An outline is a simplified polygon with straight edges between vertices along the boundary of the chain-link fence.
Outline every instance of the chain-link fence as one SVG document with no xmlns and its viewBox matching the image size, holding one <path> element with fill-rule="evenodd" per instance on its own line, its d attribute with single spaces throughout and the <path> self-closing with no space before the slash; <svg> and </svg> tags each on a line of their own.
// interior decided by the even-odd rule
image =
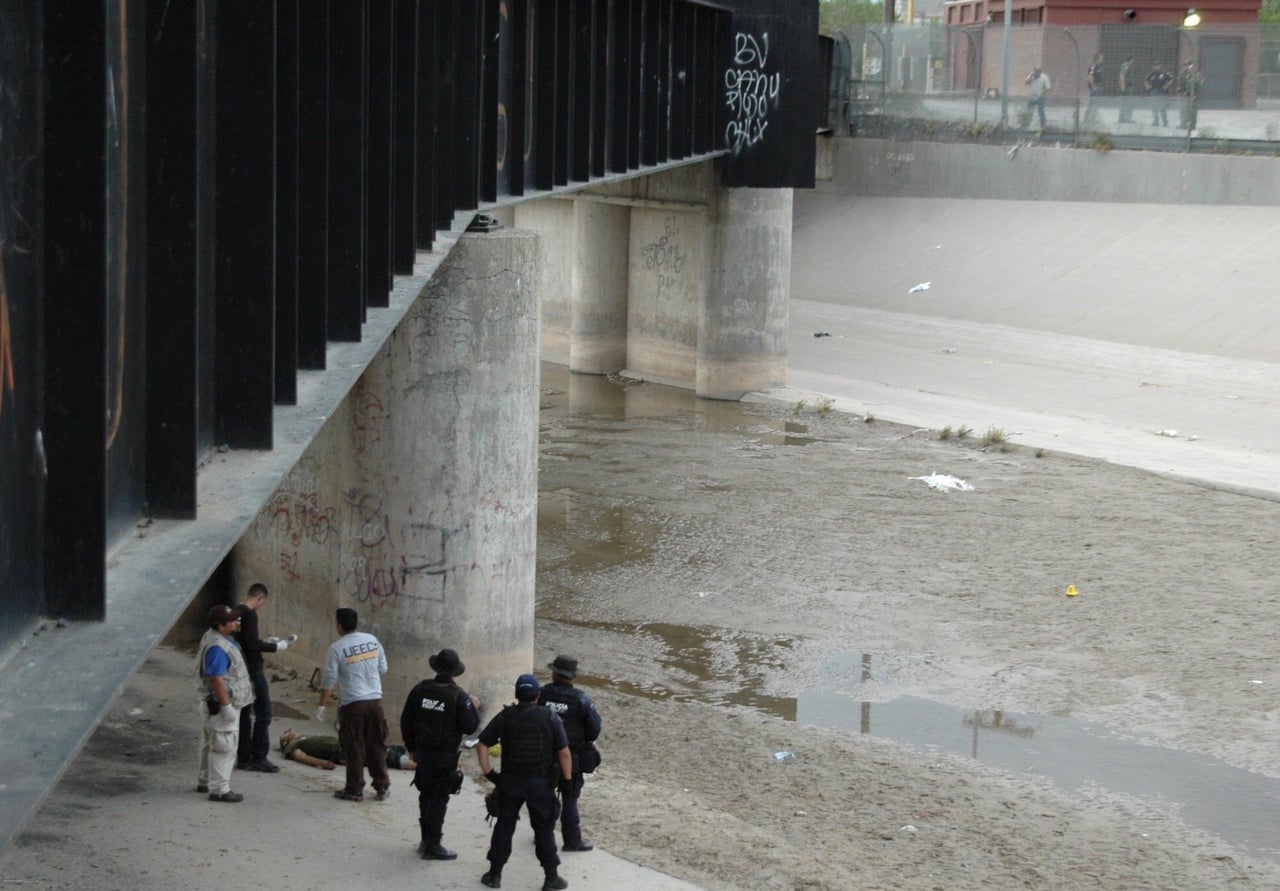
<svg viewBox="0 0 1280 891">
<path fill-rule="evenodd" d="M 938 22 L 920 25 L 851 25 L 833 34 L 849 67 L 840 104 L 850 131 L 874 134 L 902 128 L 904 120 L 918 128 L 961 127 L 974 131 L 1040 131 L 1094 139 L 1107 134 L 1123 136 L 1175 136 L 1280 142 L 1280 26 L 1224 25 L 1191 29 L 1168 25 L 1108 25 L 1066 28 L 1036 24 L 1003 25 L 996 24 L 946 25 Z"/>
</svg>

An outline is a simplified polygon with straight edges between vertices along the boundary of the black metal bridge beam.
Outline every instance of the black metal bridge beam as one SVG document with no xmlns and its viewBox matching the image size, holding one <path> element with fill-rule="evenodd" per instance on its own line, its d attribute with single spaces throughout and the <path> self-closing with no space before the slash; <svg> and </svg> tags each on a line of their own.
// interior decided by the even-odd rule
<svg viewBox="0 0 1280 891">
<path fill-rule="evenodd" d="M 41 272 L 26 276 L 19 260 L 5 259 L 14 287 L 0 306 L 0 330 L 39 331 L 40 351 L 0 345 L 0 424 L 21 418 L 22 429 L 0 442 L 5 492 L 35 491 L 34 508 L 0 512 L 0 532 L 19 524 L 39 532 L 8 532 L 5 541 L 38 542 L 37 571 L 0 546 L 0 577 L 44 587 L 41 609 L 97 619 L 105 613 L 104 551 L 144 516 L 193 518 L 197 508 L 197 468 L 213 447 L 272 449 L 276 406 L 297 401 L 299 371 L 324 369 L 329 343 L 359 340 L 370 310 L 387 305 L 394 273 L 411 273 L 416 255 L 461 213 L 662 165 L 723 154 L 722 179 L 730 187 L 812 185 L 811 85 L 817 89 L 816 0 L 317 0 L 86 0 L 80 4 L 15 0 L 1 11 L 0 70 L 21 76 L 25 59 L 43 59 L 43 91 L 19 82 L 0 109 L 0 175 L 37 184 L 6 205 L 24 213 L 0 220 L 9 230 L 39 220 L 31 248 Z M 750 107 L 725 87 L 732 66 L 789 98 Z M 37 386 L 14 387 L 8 368 L 16 355 L 18 369 L 39 368 Z M 35 162 L 3 155 L 9 146 L 34 146 Z M 7 231 L 0 240 L 7 259 L 24 235 Z"/>
</svg>

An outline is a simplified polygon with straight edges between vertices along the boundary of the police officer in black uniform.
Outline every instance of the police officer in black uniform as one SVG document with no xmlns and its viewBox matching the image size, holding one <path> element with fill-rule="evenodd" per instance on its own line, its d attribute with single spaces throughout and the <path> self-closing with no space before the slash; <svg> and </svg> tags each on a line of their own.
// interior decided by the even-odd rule
<svg viewBox="0 0 1280 891">
<path fill-rule="evenodd" d="M 488 723 L 479 736 L 476 751 L 480 770 L 497 786 L 498 818 L 495 824 L 487 857 L 491 867 L 481 878 L 481 883 L 488 888 L 501 888 L 501 871 L 510 857 L 512 838 L 520 809 L 526 805 L 534 833 L 536 854 L 545 872 L 543 891 L 557 891 L 568 887 L 568 882 L 558 875 L 559 858 L 556 849 L 554 833 L 558 813 L 555 792 L 558 787 L 562 796 L 573 793 L 572 761 L 563 721 L 549 709 L 537 703 L 541 686 L 532 674 L 522 674 L 515 682 L 517 704 L 506 707 Z M 502 772 L 494 770 L 489 758 L 489 748 L 499 743 L 502 748 Z"/>
<path fill-rule="evenodd" d="M 478 700 L 461 689 L 453 679 L 465 673 L 465 667 L 455 650 L 447 648 L 429 658 L 429 665 L 436 673 L 435 678 L 421 681 L 408 695 L 399 721 L 406 749 L 413 753 L 416 764 L 414 783 L 419 791 L 420 824 L 422 837 L 419 852 L 423 860 L 454 860 L 458 854 L 442 846 L 443 825 L 450 795 L 460 788 L 461 775 L 458 770 L 459 746 L 463 737 L 479 727 Z"/>
<path fill-rule="evenodd" d="M 552 673 L 552 683 L 542 688 L 539 702 L 561 717 L 569 743 L 573 768 L 572 794 L 562 796 L 561 826 L 564 851 L 590 851 L 594 846 L 582 837 L 578 804 L 584 782 L 582 766 L 584 748 L 599 737 L 602 725 L 601 718 L 593 702 L 584 691 L 573 686 L 572 681 L 577 676 L 578 660 L 560 654 L 548 666 Z"/>
</svg>

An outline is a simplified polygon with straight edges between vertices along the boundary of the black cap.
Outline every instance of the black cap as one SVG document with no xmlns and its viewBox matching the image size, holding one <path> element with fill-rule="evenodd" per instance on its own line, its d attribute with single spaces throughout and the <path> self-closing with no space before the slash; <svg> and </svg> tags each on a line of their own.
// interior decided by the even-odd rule
<svg viewBox="0 0 1280 891">
<path fill-rule="evenodd" d="M 216 628 L 228 622 L 241 620 L 239 612 L 231 607 L 224 604 L 219 604 L 210 609 L 208 615 L 208 621 L 210 628 Z"/>
</svg>

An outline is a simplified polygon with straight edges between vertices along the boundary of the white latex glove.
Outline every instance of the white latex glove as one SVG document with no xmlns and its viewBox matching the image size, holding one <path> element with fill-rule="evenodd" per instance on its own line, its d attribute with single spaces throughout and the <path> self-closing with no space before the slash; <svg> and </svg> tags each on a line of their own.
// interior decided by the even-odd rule
<svg viewBox="0 0 1280 891">
<path fill-rule="evenodd" d="M 326 706 L 318 706 L 313 715 L 314 719 L 319 722 L 324 722 L 326 714 Z"/>
<path fill-rule="evenodd" d="M 287 650 L 288 646 L 288 640 L 279 640 L 275 641 L 276 647 L 276 652 L 282 652 Z"/>
<path fill-rule="evenodd" d="M 299 636 L 295 633 L 287 636 L 284 640 L 289 643 L 296 642 Z"/>
<path fill-rule="evenodd" d="M 217 715 L 213 716 L 213 727 L 215 731 L 222 732 L 230 732 L 239 728 L 239 710 L 229 706 L 224 706 Z"/>
</svg>

